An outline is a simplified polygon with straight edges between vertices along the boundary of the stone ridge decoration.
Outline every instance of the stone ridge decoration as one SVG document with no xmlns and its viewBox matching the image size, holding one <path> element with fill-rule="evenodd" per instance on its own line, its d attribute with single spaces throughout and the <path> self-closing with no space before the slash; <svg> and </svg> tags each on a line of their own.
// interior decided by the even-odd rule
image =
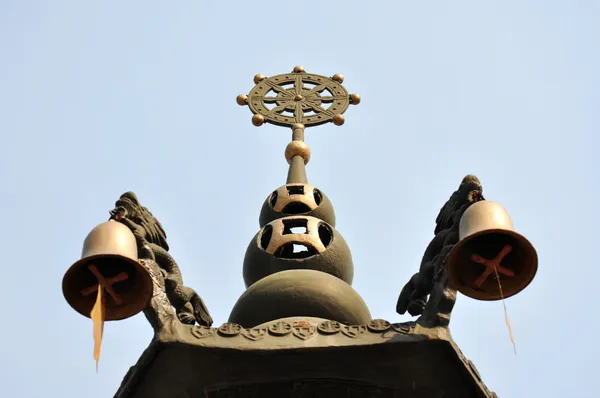
<svg viewBox="0 0 600 398">
<path fill-rule="evenodd" d="M 242 327 L 241 335 L 246 338 L 252 341 L 257 341 L 263 339 L 268 333 L 268 328 L 264 327 L 263 328 L 259 328 L 243 329 Z"/>
<path fill-rule="evenodd" d="M 340 332 L 342 328 L 342 326 L 339 322 L 335 321 L 325 321 L 321 323 L 320 323 L 317 328 L 320 333 L 327 335 L 335 334 Z"/>
<path fill-rule="evenodd" d="M 302 340 L 307 340 L 317 334 L 317 327 L 313 325 L 308 322 L 303 322 L 301 323 L 299 322 L 294 324 L 293 329 L 293 335 L 298 338 Z"/>
<path fill-rule="evenodd" d="M 413 327 L 407 324 L 392 324 L 391 326 L 393 330 L 401 334 L 407 334 L 411 332 L 412 328 Z"/>
<path fill-rule="evenodd" d="M 190 333 L 196 338 L 201 339 L 212 336 L 220 336 L 226 338 L 231 338 L 240 335 L 251 341 L 258 341 L 269 335 L 277 337 L 283 337 L 291 334 L 295 337 L 301 340 L 307 340 L 318 335 L 329 336 L 341 334 L 349 338 L 355 338 L 368 332 L 374 334 L 380 334 L 389 331 L 395 332 L 397 334 L 410 334 L 414 327 L 412 322 L 406 323 L 398 323 L 392 324 L 384 319 L 374 319 L 366 325 L 344 325 L 336 321 L 329 320 L 321 322 L 317 325 L 309 321 L 303 321 L 291 323 L 286 321 L 279 320 L 272 323 L 265 327 L 245 329 L 240 325 L 233 323 L 225 323 L 218 328 L 211 328 L 203 326 L 193 326 Z"/>
<path fill-rule="evenodd" d="M 277 336 L 284 336 L 288 334 L 292 331 L 292 326 L 290 323 L 283 321 L 277 321 L 269 326 L 268 329 L 271 334 Z"/>
<path fill-rule="evenodd" d="M 232 337 L 237 335 L 241 333 L 242 328 L 240 325 L 233 323 L 225 323 L 219 327 L 218 330 L 219 334 L 226 337 Z"/>
<path fill-rule="evenodd" d="M 387 321 L 380 319 L 375 319 L 370 322 L 367 326 L 368 330 L 375 333 L 381 333 L 387 331 L 391 326 L 391 324 Z"/>
<path fill-rule="evenodd" d="M 365 333 L 369 330 L 365 325 L 353 325 L 347 326 L 347 325 L 343 327 L 342 332 L 345 335 L 351 338 L 355 338 Z"/>
<path fill-rule="evenodd" d="M 195 337 L 199 339 L 205 338 L 208 337 L 215 335 L 216 329 L 204 326 L 200 326 L 194 325 L 191 329 L 191 334 Z"/>
</svg>

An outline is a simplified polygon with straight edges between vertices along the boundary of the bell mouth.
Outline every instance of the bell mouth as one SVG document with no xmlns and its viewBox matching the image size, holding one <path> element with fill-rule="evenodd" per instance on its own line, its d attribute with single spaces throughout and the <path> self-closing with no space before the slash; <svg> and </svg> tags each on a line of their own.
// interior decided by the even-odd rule
<svg viewBox="0 0 600 398">
<path fill-rule="evenodd" d="M 477 232 L 461 240 L 452 250 L 448 263 L 448 278 L 451 286 L 464 295 L 478 300 L 493 301 L 508 298 L 519 293 L 527 287 L 534 278 L 538 267 L 537 253 L 531 243 L 524 237 L 516 232 L 502 229 Z M 495 259 L 509 245 L 511 250 L 505 254 L 496 270 L 491 267 L 488 271 L 485 265 L 473 259 L 475 254 L 479 259 Z"/>
<path fill-rule="evenodd" d="M 62 284 L 64 297 L 71 307 L 83 316 L 90 318 L 91 311 L 96 301 L 98 280 L 89 267 L 93 264 L 102 277 L 109 281 L 113 279 L 119 280 L 110 286 L 120 302 L 118 303 L 112 293 L 105 288 L 106 306 L 106 321 L 119 320 L 133 316 L 142 311 L 149 304 L 153 291 L 153 285 L 152 280 L 147 270 L 135 260 L 118 255 L 108 255 L 104 254 L 87 257 L 76 262 L 65 274 Z M 123 274 L 127 275 L 126 278 L 117 278 Z"/>
</svg>

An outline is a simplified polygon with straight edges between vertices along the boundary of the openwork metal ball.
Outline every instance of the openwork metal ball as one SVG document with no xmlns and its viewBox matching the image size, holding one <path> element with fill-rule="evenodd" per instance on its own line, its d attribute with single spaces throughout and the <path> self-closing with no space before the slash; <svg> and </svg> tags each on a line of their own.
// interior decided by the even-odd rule
<svg viewBox="0 0 600 398">
<path fill-rule="evenodd" d="M 302 66 L 296 66 L 295 68 L 294 66 L 293 72 L 296 73 L 300 73 L 304 72 L 304 67 Z"/>
<path fill-rule="evenodd" d="M 262 74 L 256 74 L 253 79 L 254 83 L 257 84 L 264 80 L 266 77 Z"/>
<path fill-rule="evenodd" d="M 340 126 L 344 124 L 345 120 L 344 116 L 341 114 L 336 114 L 333 118 L 332 120 L 333 122 L 336 126 Z"/>
<path fill-rule="evenodd" d="M 351 104 L 356 105 L 357 105 L 360 103 L 361 99 L 360 95 L 355 93 L 351 94 L 350 93 L 350 98 Z"/>
<path fill-rule="evenodd" d="M 288 163 L 291 164 L 291 161 L 294 156 L 300 156 L 304 159 L 304 164 L 308 163 L 310 159 L 310 148 L 305 142 L 301 141 L 291 141 L 287 146 L 285 150 L 285 157 Z"/>
<path fill-rule="evenodd" d="M 344 78 L 343 74 L 337 73 L 332 76 L 332 78 L 333 80 L 341 84 L 344 80 Z"/>
<path fill-rule="evenodd" d="M 245 94 L 241 94 L 236 97 L 236 101 L 238 105 L 242 106 L 247 105 L 248 101 L 248 96 Z"/>
<path fill-rule="evenodd" d="M 287 184 L 280 187 L 269 195 L 263 204 L 260 214 L 259 223 L 261 227 L 274 220 L 285 217 L 295 215 L 302 215 L 316 217 L 335 227 L 335 214 L 332 203 L 324 193 L 312 185 L 306 184 Z"/>
<path fill-rule="evenodd" d="M 253 125 L 257 126 L 261 126 L 265 121 L 265 117 L 259 114 L 255 114 L 254 116 L 253 114 L 252 121 Z"/>
<path fill-rule="evenodd" d="M 354 271 L 350 249 L 343 238 L 333 227 L 322 220 L 307 216 L 292 216 L 277 219 L 265 225 L 251 241 L 246 252 L 243 269 L 243 276 L 247 287 L 267 276 L 281 271 L 293 269 L 309 269 L 321 271 L 334 276 L 351 285 Z"/>
</svg>

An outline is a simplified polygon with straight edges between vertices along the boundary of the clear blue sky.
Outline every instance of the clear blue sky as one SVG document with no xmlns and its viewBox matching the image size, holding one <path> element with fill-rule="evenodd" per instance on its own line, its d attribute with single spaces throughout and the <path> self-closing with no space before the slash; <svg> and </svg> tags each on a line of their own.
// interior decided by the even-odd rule
<svg viewBox="0 0 600 398">
<path fill-rule="evenodd" d="M 174 256 L 182 268 L 185 282 L 202 294 L 217 324 L 224 322 L 244 287 L 240 269 L 246 246 L 258 229 L 258 212 L 267 194 L 284 183 L 287 171 L 283 153 L 290 131 L 272 126 L 252 127 L 248 110 L 235 105 L 235 95 L 251 90 L 253 74 L 284 74 L 300 63 L 310 72 L 327 75 L 339 72 L 346 76 L 345 87 L 362 95 L 363 103 L 348 110 L 344 127 L 327 126 L 307 130 L 306 140 L 313 150 L 308 179 L 330 196 L 338 216 L 337 227 L 353 250 L 356 288 L 375 316 L 393 321 L 409 320 L 394 313 L 397 296 L 404 283 L 417 269 L 422 253 L 432 236 L 436 213 L 466 173 L 475 173 L 483 181 L 487 198 L 501 203 L 509 210 L 518 231 L 529 237 L 539 252 L 539 274 L 527 290 L 507 302 L 519 354 L 514 357 L 500 302 L 478 302 L 461 295 L 455 308 L 450 330 L 466 356 L 475 363 L 489 387 L 503 398 L 540 397 L 595 397 L 600 387 L 598 372 L 598 282 L 597 233 L 598 229 L 600 124 L 600 1 L 377 1 L 231 2 L 209 1 L 4 1 L 0 2 L 0 204 L 4 226 L 0 230 L 3 317 L 0 332 L 0 388 L 6 397 L 110 397 L 151 340 L 152 332 L 143 315 L 107 325 L 99 374 L 95 374 L 90 321 L 71 310 L 62 297 L 61 280 L 69 265 L 78 258 L 83 240 L 92 227 L 105 220 L 119 194 L 133 189 L 165 226 Z"/>
</svg>

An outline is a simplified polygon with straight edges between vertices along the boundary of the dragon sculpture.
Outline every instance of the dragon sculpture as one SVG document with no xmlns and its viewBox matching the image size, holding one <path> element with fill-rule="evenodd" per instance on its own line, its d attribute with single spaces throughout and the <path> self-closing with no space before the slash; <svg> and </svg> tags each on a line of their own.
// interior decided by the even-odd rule
<svg viewBox="0 0 600 398">
<path fill-rule="evenodd" d="M 137 197 L 133 192 L 126 192 L 116 201 L 114 209 L 110 211 L 111 218 L 126 225 L 134 234 L 138 248 L 138 256 L 141 261 L 151 261 L 156 263 L 164 279 L 164 289 L 169 302 L 175 309 L 178 318 L 182 323 L 192 325 L 197 323 L 203 326 L 211 326 L 213 321 L 206 306 L 200 296 L 191 288 L 184 286 L 179 266 L 169 252 L 166 234 L 161 224 L 146 207 L 141 206 Z"/>
<path fill-rule="evenodd" d="M 415 316 L 423 314 L 424 317 L 434 319 L 439 311 L 446 313 L 446 322 L 449 322 L 449 314 L 456 298 L 456 293 L 453 289 L 449 289 L 446 275 L 445 260 L 459 240 L 458 230 L 460 219 L 470 205 L 484 199 L 482 186 L 478 178 L 473 175 L 467 175 L 462 181 L 457 191 L 453 193 L 441 209 L 436 219 L 435 235 L 426 249 L 421 262 L 419 272 L 415 274 L 403 288 L 398 299 L 396 310 L 400 315 L 408 311 L 410 315 Z M 431 320 L 434 324 L 439 325 L 439 321 Z M 428 310 L 437 314 L 427 314 Z"/>
</svg>

